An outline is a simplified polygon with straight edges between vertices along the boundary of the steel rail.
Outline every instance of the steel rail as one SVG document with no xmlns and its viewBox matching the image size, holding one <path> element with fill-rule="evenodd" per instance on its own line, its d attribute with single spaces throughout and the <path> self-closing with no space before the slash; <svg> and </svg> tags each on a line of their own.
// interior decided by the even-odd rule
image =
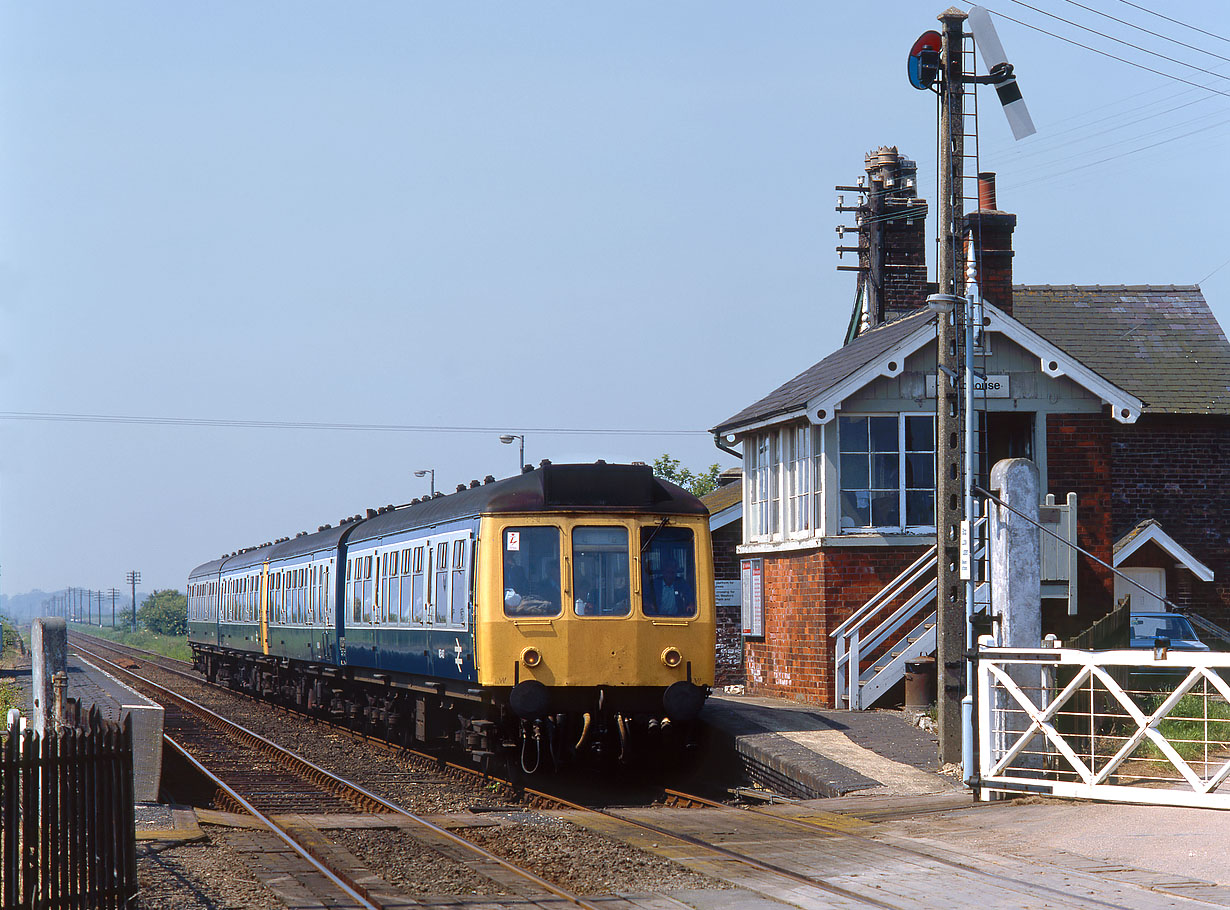
<svg viewBox="0 0 1230 910">
<path fill-rule="evenodd" d="M 203 712 L 230 728 L 259 743 L 297 767 L 308 769 L 314 774 L 332 780 L 389 812 L 406 818 L 450 842 L 495 864 L 554 895 L 568 901 L 583 910 L 602 910 L 598 906 L 573 893 L 554 884 L 451 832 L 339 775 L 325 769 L 254 732 L 157 683 L 143 678 L 111 661 L 87 650 L 94 657 L 168 696 L 173 700 L 189 706 L 191 710 Z"/>
<path fill-rule="evenodd" d="M 312 853 L 309 848 L 301 844 L 284 828 L 262 812 L 219 777 L 214 774 L 169 735 L 164 735 L 165 742 L 248 813 L 263 824 L 274 834 L 342 891 L 367 910 L 382 910 L 383 904 L 371 902 L 358 884 L 347 880 L 327 866 Z"/>
</svg>

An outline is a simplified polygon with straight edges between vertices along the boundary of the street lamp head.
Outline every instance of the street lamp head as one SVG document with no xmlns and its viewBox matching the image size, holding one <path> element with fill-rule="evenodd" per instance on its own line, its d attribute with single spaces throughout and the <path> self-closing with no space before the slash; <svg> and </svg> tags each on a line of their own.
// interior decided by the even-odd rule
<svg viewBox="0 0 1230 910">
<path fill-rule="evenodd" d="M 510 444 L 519 437 L 518 436 L 507 434 L 499 436 L 500 442 L 506 444 Z"/>
<path fill-rule="evenodd" d="M 418 470 L 414 472 L 414 476 L 418 477 L 422 477 L 427 476 L 428 472 L 427 470 Z"/>
</svg>

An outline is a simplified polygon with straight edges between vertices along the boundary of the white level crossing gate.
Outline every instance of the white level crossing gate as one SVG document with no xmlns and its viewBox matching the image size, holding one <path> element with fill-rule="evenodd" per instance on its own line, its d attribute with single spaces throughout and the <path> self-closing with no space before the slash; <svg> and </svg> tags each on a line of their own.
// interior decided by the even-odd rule
<svg viewBox="0 0 1230 910">
<path fill-rule="evenodd" d="M 1230 653 L 1135 650 L 1092 652 L 1058 648 L 1014 649 L 983 646 L 976 664 L 979 781 L 984 800 L 996 793 L 1041 793 L 1065 797 L 1230 809 Z"/>
</svg>

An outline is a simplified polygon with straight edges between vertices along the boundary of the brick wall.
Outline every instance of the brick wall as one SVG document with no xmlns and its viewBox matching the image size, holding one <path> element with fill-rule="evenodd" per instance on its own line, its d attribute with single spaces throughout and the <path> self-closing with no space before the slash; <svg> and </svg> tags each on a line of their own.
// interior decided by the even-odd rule
<svg viewBox="0 0 1230 910">
<path fill-rule="evenodd" d="M 878 276 L 882 283 L 883 312 L 879 315 L 885 322 L 910 313 L 924 306 L 930 289 L 927 280 L 925 228 L 926 201 L 915 199 L 888 206 L 888 210 L 921 209 L 921 213 L 908 220 L 902 217 L 884 222 L 881 240 L 883 259 Z"/>
<path fill-rule="evenodd" d="M 1078 544 L 1107 563 L 1111 562 L 1114 537 L 1112 514 L 1111 480 L 1113 467 L 1112 439 L 1114 431 L 1111 418 L 1098 414 L 1047 415 L 1047 465 L 1049 489 L 1042 493 L 1053 492 L 1060 501 L 1069 491 L 1077 494 L 1078 524 Z M 1082 628 L 1109 612 L 1113 605 L 1113 575 L 1083 554 L 1078 561 L 1078 611 Z M 1069 629 L 1054 629 L 1062 637 Z"/>
<path fill-rule="evenodd" d="M 1230 627 L 1230 457 L 1230 418 L 1171 415 L 1145 415 L 1135 424 L 1113 426 L 1114 479 L 1112 489 L 1114 536 L 1119 537 L 1145 518 L 1155 518 L 1166 532 L 1216 573 L 1212 584 L 1178 578 L 1175 594 L 1189 601 L 1195 611 L 1224 626 Z"/>
<path fill-rule="evenodd" d="M 832 706 L 835 693 L 834 666 L 834 643 L 829 633 L 919 556 L 924 548 L 856 547 L 842 546 L 764 557 L 765 639 L 746 642 L 746 680 L 749 692 Z"/>
</svg>

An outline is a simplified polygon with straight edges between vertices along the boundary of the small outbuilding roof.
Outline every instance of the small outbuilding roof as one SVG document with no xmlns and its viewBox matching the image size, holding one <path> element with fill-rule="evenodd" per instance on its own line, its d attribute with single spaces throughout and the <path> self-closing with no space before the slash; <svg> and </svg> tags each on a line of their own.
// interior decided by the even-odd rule
<svg viewBox="0 0 1230 910">
<path fill-rule="evenodd" d="M 1214 580 L 1214 571 L 1198 559 L 1162 529 L 1161 525 L 1154 519 L 1145 519 L 1136 525 L 1113 544 L 1113 563 L 1116 568 L 1147 543 L 1152 543 L 1160 548 L 1180 565 L 1188 569 L 1201 581 L 1209 582 Z"/>
</svg>

